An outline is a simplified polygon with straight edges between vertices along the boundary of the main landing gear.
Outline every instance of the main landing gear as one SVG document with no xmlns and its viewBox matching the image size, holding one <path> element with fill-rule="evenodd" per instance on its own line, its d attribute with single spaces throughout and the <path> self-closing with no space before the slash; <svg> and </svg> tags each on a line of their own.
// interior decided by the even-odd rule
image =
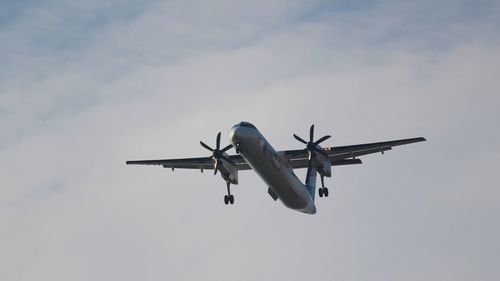
<svg viewBox="0 0 500 281">
<path fill-rule="evenodd" d="M 324 186 L 324 177 L 325 176 L 321 175 L 321 181 L 322 187 L 318 189 L 319 196 L 321 197 L 325 196 L 323 197 L 327 197 L 329 196 L 329 192 L 328 188 Z"/>
<path fill-rule="evenodd" d="M 224 202 L 226 205 L 231 204 L 231 205 L 234 204 L 234 196 L 230 194 L 230 183 L 229 181 L 225 182 L 227 183 L 227 190 L 228 194 L 224 196 Z"/>
</svg>

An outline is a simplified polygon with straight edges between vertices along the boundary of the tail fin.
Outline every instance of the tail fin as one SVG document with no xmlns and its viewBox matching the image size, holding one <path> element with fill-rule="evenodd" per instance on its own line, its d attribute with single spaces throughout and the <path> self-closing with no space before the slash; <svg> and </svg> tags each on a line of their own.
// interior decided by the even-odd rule
<svg viewBox="0 0 500 281">
<path fill-rule="evenodd" d="M 306 178 L 305 186 L 314 202 L 315 197 L 316 181 L 317 175 L 317 171 L 315 167 L 311 165 L 312 166 L 308 167 Z"/>
</svg>

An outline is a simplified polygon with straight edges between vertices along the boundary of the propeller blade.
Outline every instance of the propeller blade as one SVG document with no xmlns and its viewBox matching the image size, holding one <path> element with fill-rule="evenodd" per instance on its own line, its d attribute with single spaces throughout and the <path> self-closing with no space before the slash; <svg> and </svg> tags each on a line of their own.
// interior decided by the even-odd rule
<svg viewBox="0 0 500 281">
<path fill-rule="evenodd" d="M 307 144 L 307 142 L 295 134 L 293 134 L 294 138 L 300 142 L 304 144 Z"/>
<path fill-rule="evenodd" d="M 314 137 L 314 125 L 315 124 L 311 125 L 310 130 L 310 141 L 312 144 Z"/>
<path fill-rule="evenodd" d="M 230 144 L 221 150 L 219 151 L 222 153 L 223 153 L 232 148 L 233 146 Z"/>
<path fill-rule="evenodd" d="M 200 140 L 200 144 L 205 148 L 208 150 L 212 151 L 213 153 L 214 149 L 212 149 L 212 148 L 201 141 Z"/>
<path fill-rule="evenodd" d="M 216 144 L 216 149 L 219 150 L 220 148 L 220 141 L 221 137 L 221 133 L 220 131 L 217 135 Z"/>
<path fill-rule="evenodd" d="M 330 135 L 326 135 L 328 136 L 325 136 L 316 141 L 314 144 L 317 145 L 330 138 L 332 137 Z"/>
<path fill-rule="evenodd" d="M 216 175 L 219 167 L 219 161 L 217 160 L 215 160 L 214 171 L 214 175 Z"/>
</svg>

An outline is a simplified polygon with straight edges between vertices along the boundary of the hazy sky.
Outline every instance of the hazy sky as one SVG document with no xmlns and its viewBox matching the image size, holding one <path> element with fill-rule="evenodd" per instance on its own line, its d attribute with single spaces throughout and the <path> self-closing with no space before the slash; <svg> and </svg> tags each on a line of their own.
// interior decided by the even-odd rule
<svg viewBox="0 0 500 281">
<path fill-rule="evenodd" d="M 498 171 L 500 132 L 500 5 L 495 1 L 215 1 L 22 0 L 1 2 L 0 20 L 0 280 L 416 280 L 500 280 L 500 176 Z M 230 127 L 242 120 L 253 122 L 277 150 L 303 148 L 292 136 L 293 132 L 305 137 L 310 124 L 315 123 L 317 135 L 333 135 L 326 145 L 341 145 L 422 136 L 429 141 L 397 148 L 383 155 L 364 156 L 364 165 L 334 168 L 332 178 L 326 181 L 332 195 L 317 202 L 318 212 L 314 217 L 290 210 L 269 197 L 265 183 L 252 171 L 240 172 L 240 184 L 233 188 L 236 204 L 224 206 L 225 185 L 221 177 L 197 171 L 172 171 L 158 167 L 124 166 L 125 160 L 209 156 L 198 140 L 213 146 L 217 132 L 222 131 L 225 146 Z"/>
</svg>

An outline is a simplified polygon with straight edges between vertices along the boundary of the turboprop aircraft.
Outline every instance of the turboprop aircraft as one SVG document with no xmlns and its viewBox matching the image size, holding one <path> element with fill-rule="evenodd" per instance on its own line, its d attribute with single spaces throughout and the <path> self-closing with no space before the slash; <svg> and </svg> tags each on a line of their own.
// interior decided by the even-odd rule
<svg viewBox="0 0 500 281">
<path fill-rule="evenodd" d="M 126 164 L 137 165 L 159 165 L 173 170 L 177 168 L 184 169 L 213 170 L 215 175 L 219 172 L 226 183 L 227 193 L 224 197 L 224 204 L 234 204 L 234 197 L 231 193 L 231 184 L 238 184 L 238 171 L 253 169 L 264 181 L 268 187 L 268 193 L 275 201 L 279 199 L 286 207 L 308 214 L 316 214 L 315 198 L 316 180 L 318 173 L 321 180 L 321 186 L 318 190 L 319 197 L 329 197 L 329 190 L 324 184 L 324 177 L 331 177 L 331 166 L 361 164 L 360 156 L 375 153 L 383 153 L 395 146 L 424 141 L 427 139 L 421 137 L 381 142 L 321 148 L 320 144 L 332 136 L 326 135 L 315 141 L 314 136 L 314 125 L 310 126 L 309 137 L 309 142 L 294 134 L 294 138 L 305 145 L 305 149 L 278 151 L 274 149 L 253 124 L 246 122 L 241 122 L 232 127 L 229 134 L 230 144 L 220 149 L 221 133 L 217 133 L 215 149 L 200 141 L 201 146 L 213 153 L 208 157 L 176 159 L 144 160 L 127 161 Z M 305 184 L 296 176 L 293 169 L 307 168 Z M 237 155 L 228 155 L 227 151 L 234 147 Z"/>
</svg>

